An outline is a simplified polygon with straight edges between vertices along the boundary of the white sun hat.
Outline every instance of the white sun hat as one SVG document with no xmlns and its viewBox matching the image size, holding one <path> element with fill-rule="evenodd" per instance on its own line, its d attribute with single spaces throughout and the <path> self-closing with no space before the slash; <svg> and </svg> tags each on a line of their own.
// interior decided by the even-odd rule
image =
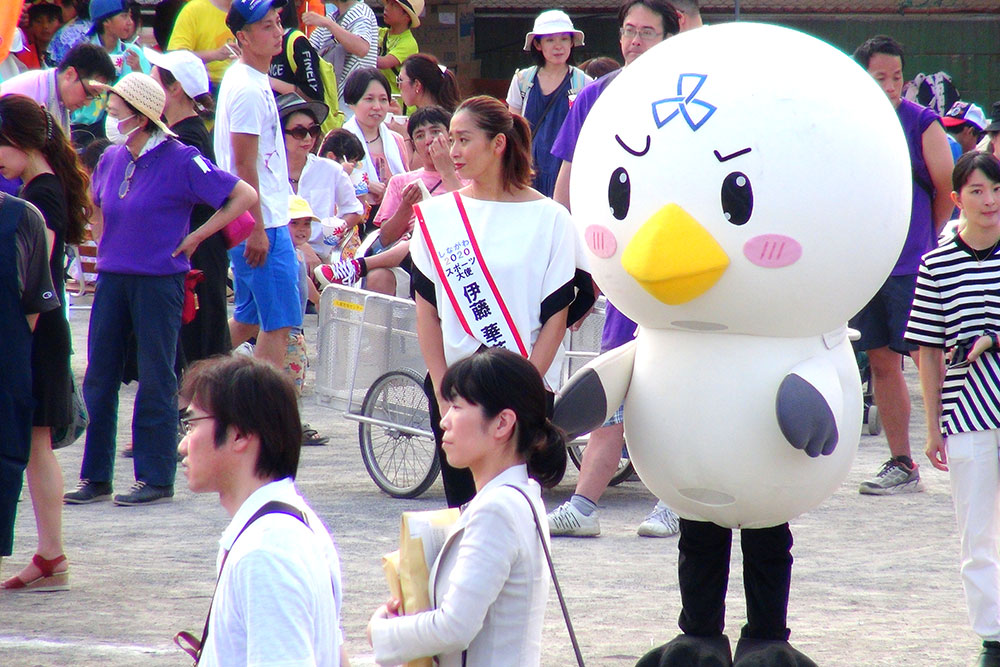
<svg viewBox="0 0 1000 667">
<path fill-rule="evenodd" d="M 162 53 L 146 47 L 143 54 L 151 64 L 162 69 L 169 71 L 175 80 L 179 82 L 186 95 L 192 99 L 209 92 L 209 80 L 206 68 L 203 62 L 189 50 L 178 50 Z"/>
<path fill-rule="evenodd" d="M 573 47 L 584 46 L 584 33 L 575 28 L 570 18 L 563 10 L 548 10 L 543 12 L 536 17 L 532 31 L 526 34 L 523 51 L 530 51 L 530 46 L 533 39 L 548 35 L 569 33 L 573 36 Z"/>
<path fill-rule="evenodd" d="M 96 88 L 115 93 L 137 110 L 156 124 L 167 136 L 176 136 L 161 119 L 165 103 L 165 92 L 155 79 L 146 74 L 139 72 L 130 72 L 122 77 L 112 86 L 94 84 Z"/>
</svg>

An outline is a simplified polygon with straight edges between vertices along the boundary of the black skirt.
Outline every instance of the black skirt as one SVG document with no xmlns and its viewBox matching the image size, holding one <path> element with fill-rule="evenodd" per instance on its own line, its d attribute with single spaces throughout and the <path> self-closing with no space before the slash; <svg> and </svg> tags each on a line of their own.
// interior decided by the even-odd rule
<svg viewBox="0 0 1000 667">
<path fill-rule="evenodd" d="M 59 308 L 39 315 L 32 339 L 32 392 L 36 404 L 33 416 L 33 426 L 40 427 L 62 428 L 72 424 L 72 387 L 70 358 L 71 350 L 71 339 L 70 330 L 63 309 Z"/>
</svg>

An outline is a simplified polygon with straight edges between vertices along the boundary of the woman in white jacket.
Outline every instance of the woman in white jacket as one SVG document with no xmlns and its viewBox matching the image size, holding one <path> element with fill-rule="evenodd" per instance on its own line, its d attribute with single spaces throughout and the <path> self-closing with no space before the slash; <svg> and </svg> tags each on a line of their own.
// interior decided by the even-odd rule
<svg viewBox="0 0 1000 667">
<path fill-rule="evenodd" d="M 396 599 L 376 610 L 367 628 L 378 665 L 392 665 L 427 656 L 437 656 L 439 666 L 529 667 L 540 663 L 542 626 L 550 579 L 535 520 L 545 515 L 539 485 L 550 487 L 561 481 L 567 463 L 564 438 L 546 417 L 546 394 L 539 373 L 524 357 L 500 348 L 493 348 L 457 362 L 445 373 L 441 393 L 449 407 L 442 421 L 444 449 L 453 465 L 471 469 L 477 492 L 450 533 L 430 572 L 431 611 L 398 617 Z M 541 521 L 542 531 L 548 541 L 548 522 Z"/>
</svg>

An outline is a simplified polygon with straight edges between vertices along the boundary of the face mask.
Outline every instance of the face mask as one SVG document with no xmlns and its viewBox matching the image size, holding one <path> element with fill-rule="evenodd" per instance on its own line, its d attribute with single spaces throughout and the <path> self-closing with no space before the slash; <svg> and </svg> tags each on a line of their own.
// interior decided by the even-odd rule
<svg viewBox="0 0 1000 667">
<path fill-rule="evenodd" d="M 105 129 L 107 139 L 113 144 L 118 145 L 122 145 L 126 143 L 130 135 L 136 131 L 138 127 L 134 128 L 126 133 L 122 133 L 119 129 L 121 123 L 134 117 L 134 114 L 125 118 L 116 119 L 111 117 L 110 115 L 106 116 Z"/>
</svg>

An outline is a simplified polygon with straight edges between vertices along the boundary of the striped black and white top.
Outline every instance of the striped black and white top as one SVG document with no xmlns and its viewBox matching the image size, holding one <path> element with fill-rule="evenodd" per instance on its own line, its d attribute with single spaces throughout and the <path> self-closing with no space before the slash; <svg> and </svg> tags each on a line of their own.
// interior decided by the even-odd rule
<svg viewBox="0 0 1000 667">
<path fill-rule="evenodd" d="M 338 24 L 350 32 L 367 40 L 370 46 L 367 54 L 362 58 L 349 53 L 333 38 L 331 32 L 325 27 L 317 27 L 310 36 L 310 42 L 323 58 L 334 65 L 342 111 L 346 111 L 343 98 L 344 85 L 351 72 L 360 67 L 376 67 L 378 51 L 378 26 L 376 17 L 371 8 L 361 0 L 353 4 L 340 18 L 328 13 Z"/>
<path fill-rule="evenodd" d="M 996 247 L 991 255 L 979 261 L 970 247 L 957 234 L 954 239 L 925 254 L 920 266 L 915 294 L 905 339 L 920 346 L 950 348 L 961 342 L 971 342 L 986 332 L 1000 332 L 1000 252 Z M 992 347 L 969 366 L 948 367 L 943 384 L 941 430 L 945 435 L 966 432 L 1000 429 L 1000 353 Z"/>
</svg>

